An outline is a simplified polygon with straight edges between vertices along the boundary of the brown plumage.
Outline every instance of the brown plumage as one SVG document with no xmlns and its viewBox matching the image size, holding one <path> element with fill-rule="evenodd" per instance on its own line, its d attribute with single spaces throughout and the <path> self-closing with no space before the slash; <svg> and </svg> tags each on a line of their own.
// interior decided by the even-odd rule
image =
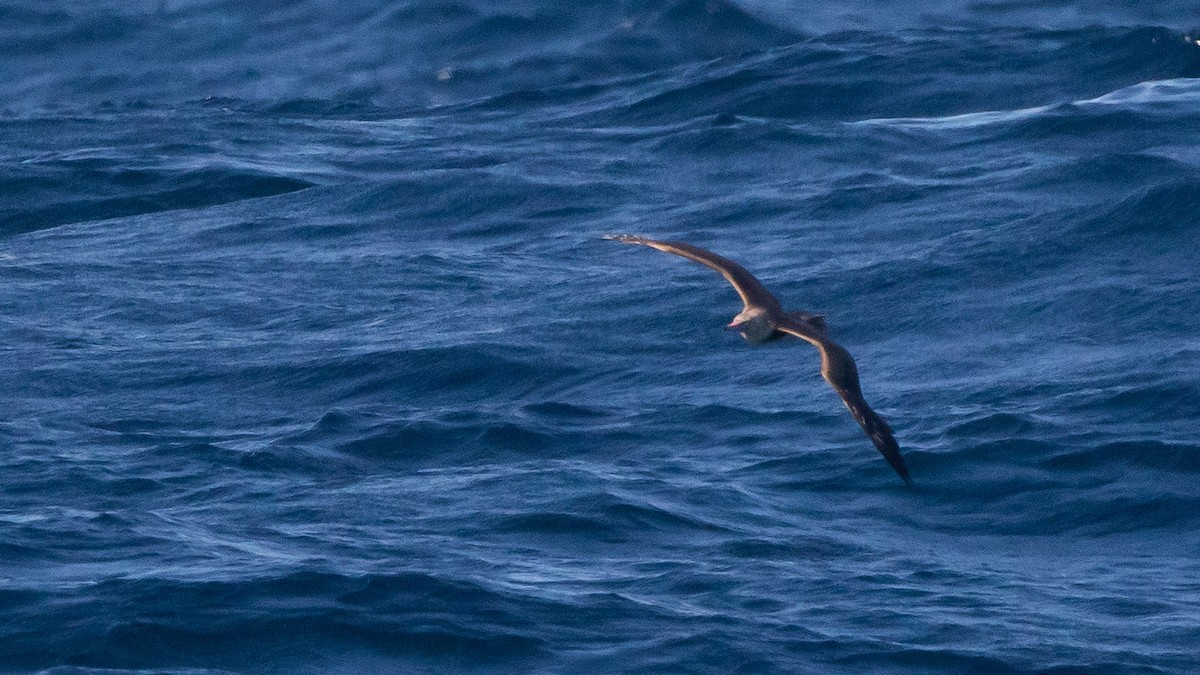
<svg viewBox="0 0 1200 675">
<path fill-rule="evenodd" d="M 887 422 L 871 409 L 862 396 L 856 364 L 848 352 L 828 337 L 823 316 L 803 312 L 785 312 L 777 299 L 748 271 L 733 261 L 711 252 L 682 242 L 660 241 L 632 235 L 610 235 L 605 238 L 625 243 L 643 245 L 690 259 L 717 271 L 735 288 L 743 303 L 742 310 L 727 327 L 738 330 L 747 342 L 754 344 L 789 335 L 805 340 L 817 348 L 821 356 L 821 374 L 841 398 L 848 409 L 878 450 L 902 479 L 909 485 L 913 484 L 897 443 Z"/>
</svg>

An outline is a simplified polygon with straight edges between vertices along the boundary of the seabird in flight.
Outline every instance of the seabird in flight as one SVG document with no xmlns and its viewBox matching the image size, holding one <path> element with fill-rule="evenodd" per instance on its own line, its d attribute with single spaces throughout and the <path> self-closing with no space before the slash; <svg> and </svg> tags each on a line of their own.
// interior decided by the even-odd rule
<svg viewBox="0 0 1200 675">
<path fill-rule="evenodd" d="M 824 316 L 797 311 L 785 311 L 775 296 L 768 291 L 757 278 L 737 263 L 706 250 L 682 242 L 660 241 L 634 235 L 608 235 L 604 238 L 626 243 L 643 245 L 690 259 L 717 271 L 735 288 L 743 303 L 742 311 L 733 318 L 728 328 L 737 330 L 748 343 L 757 344 L 781 337 L 786 334 L 805 340 L 817 348 L 821 356 L 821 374 L 837 393 L 879 451 L 892 467 L 910 487 L 913 483 L 892 432 L 885 420 L 872 410 L 862 396 L 856 363 L 847 351 L 828 337 Z"/>
</svg>

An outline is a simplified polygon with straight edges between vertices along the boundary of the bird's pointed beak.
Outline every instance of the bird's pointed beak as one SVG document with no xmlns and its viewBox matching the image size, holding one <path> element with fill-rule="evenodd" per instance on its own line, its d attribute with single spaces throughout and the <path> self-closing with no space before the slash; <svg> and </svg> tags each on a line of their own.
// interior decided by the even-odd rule
<svg viewBox="0 0 1200 675">
<path fill-rule="evenodd" d="M 725 328 L 727 330 L 740 330 L 741 323 L 735 321 L 728 324 Z"/>
</svg>

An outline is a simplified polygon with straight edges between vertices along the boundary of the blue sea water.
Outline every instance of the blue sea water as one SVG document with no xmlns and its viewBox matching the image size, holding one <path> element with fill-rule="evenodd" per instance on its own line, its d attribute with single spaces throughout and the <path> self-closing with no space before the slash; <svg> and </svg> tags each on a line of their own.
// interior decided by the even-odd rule
<svg viewBox="0 0 1200 675">
<path fill-rule="evenodd" d="M 0 1 L 0 672 L 26 673 L 1191 673 L 1200 672 L 1200 23 L 1195 4 L 945 0 L 909 6 L 877 1 L 636 0 L 588 6 L 545 0 Z M 900 482 L 819 376 L 817 352 L 798 340 L 751 347 L 723 329 L 740 304 L 717 274 L 682 259 L 601 239 L 614 231 L 690 241 L 743 262 L 791 308 L 820 312 L 858 363 L 867 399 L 894 427 L 917 487 Z"/>
</svg>

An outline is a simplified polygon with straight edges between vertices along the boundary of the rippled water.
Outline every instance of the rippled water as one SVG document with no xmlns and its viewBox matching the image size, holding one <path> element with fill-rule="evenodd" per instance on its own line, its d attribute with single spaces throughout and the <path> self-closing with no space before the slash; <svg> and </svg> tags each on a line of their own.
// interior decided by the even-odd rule
<svg viewBox="0 0 1200 675">
<path fill-rule="evenodd" d="M 546 2 L 203 1 L 77 3 L 0 3 L 0 649 L 0 672 L 914 672 L 1192 673 L 1200 670 L 1200 273 L 1200 32 L 1190 4 L 933 2 L 904 13 L 889 3 L 652 1 L 583 8 Z M 904 487 L 819 376 L 817 352 L 798 340 L 750 348 L 721 328 L 739 309 L 736 294 L 713 272 L 676 257 L 601 239 L 612 231 L 682 239 L 743 262 L 791 308 L 825 313 L 833 336 L 857 358 L 866 397 L 893 426 L 918 487 Z"/>
</svg>

